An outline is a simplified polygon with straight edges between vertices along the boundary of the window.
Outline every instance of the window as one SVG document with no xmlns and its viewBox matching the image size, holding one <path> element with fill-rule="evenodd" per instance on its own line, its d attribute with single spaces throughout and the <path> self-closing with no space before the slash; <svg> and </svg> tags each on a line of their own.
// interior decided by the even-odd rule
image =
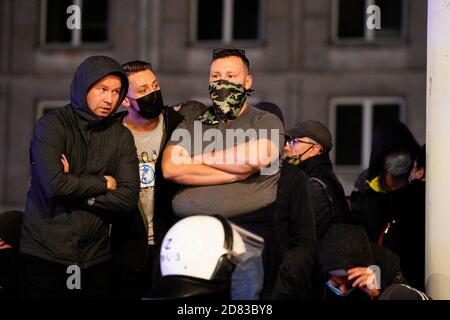
<svg viewBox="0 0 450 320">
<path fill-rule="evenodd" d="M 93 1 L 83 0 L 42 0 L 41 16 L 42 20 L 41 31 L 41 43 L 49 45 L 60 44 L 77 47 L 85 44 L 102 43 L 108 41 L 108 19 L 109 13 L 108 0 L 97 0 Z M 73 5 L 80 7 L 80 23 L 81 21 L 80 29 L 69 29 L 67 25 L 68 20 L 75 14 L 72 10 L 67 13 L 68 8 Z"/>
<path fill-rule="evenodd" d="M 382 40 L 398 40 L 404 38 L 405 34 L 405 24 L 406 0 L 333 0 L 333 13 L 334 20 L 333 27 L 333 40 L 340 42 L 362 42 L 372 42 Z M 367 8 L 372 5 L 377 5 L 380 9 L 380 15 L 381 29 L 376 29 L 372 30 L 366 27 L 366 23 L 371 14 L 366 13 Z"/>
<path fill-rule="evenodd" d="M 373 129 L 382 124 L 392 121 L 403 121 L 404 101 L 400 98 L 336 98 L 331 101 L 330 126 L 333 135 L 334 147 L 332 151 L 332 156 L 336 165 L 347 166 L 360 166 L 364 168 L 368 167 L 370 158 Z"/>
<path fill-rule="evenodd" d="M 240 40 L 256 40 L 260 38 L 260 32 L 261 0 L 247 0 L 243 1 L 231 0 L 192 0 L 193 21 L 191 35 L 192 42 L 199 41 L 219 41 L 225 43 L 229 43 Z"/>
</svg>

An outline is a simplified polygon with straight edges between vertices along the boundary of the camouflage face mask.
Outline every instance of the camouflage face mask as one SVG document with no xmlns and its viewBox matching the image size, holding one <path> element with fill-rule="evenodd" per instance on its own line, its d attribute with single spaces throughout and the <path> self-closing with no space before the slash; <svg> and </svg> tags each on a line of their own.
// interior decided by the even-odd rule
<svg viewBox="0 0 450 320">
<path fill-rule="evenodd" d="M 243 85 L 230 82 L 226 80 L 220 80 L 209 83 L 209 89 L 210 97 L 213 103 L 213 106 L 209 108 L 206 112 L 196 119 L 199 120 L 206 124 L 216 124 L 220 122 L 225 122 L 236 119 L 240 111 L 246 100 L 247 91 Z"/>
</svg>

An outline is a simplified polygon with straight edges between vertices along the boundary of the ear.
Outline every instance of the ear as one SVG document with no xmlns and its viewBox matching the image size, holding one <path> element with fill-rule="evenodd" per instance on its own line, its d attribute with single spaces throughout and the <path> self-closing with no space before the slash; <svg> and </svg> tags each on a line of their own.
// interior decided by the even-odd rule
<svg viewBox="0 0 450 320">
<path fill-rule="evenodd" d="M 423 180 L 421 179 L 425 178 L 425 169 L 423 168 L 419 168 L 421 169 L 417 169 L 416 172 L 416 178 L 419 180 Z"/>
<path fill-rule="evenodd" d="M 252 86 L 253 78 L 251 74 L 250 74 L 246 76 L 244 85 L 245 89 L 250 90 Z"/>
<path fill-rule="evenodd" d="M 130 100 L 126 97 L 125 97 L 122 103 L 122 105 L 128 108 L 131 106 Z"/>
</svg>

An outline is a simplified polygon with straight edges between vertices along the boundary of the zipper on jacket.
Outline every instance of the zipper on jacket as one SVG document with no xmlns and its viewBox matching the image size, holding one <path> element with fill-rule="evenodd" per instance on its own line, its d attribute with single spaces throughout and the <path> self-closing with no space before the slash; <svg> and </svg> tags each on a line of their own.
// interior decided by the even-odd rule
<svg viewBox="0 0 450 320">
<path fill-rule="evenodd" d="M 381 246 L 384 240 L 385 235 L 389 232 L 390 228 L 396 223 L 396 220 L 392 220 L 391 222 L 388 222 L 385 228 L 380 236 L 377 244 Z"/>
</svg>

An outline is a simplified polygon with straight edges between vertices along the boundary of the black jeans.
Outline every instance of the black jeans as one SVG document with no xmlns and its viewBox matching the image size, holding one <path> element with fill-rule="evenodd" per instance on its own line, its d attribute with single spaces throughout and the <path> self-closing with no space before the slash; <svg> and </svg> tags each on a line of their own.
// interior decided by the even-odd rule
<svg viewBox="0 0 450 320">
<path fill-rule="evenodd" d="M 111 261 L 106 261 L 84 269 L 80 269 L 80 288 L 69 289 L 77 282 L 74 279 L 76 272 L 70 269 L 68 265 L 61 264 L 49 261 L 27 254 L 21 254 L 21 266 L 20 279 L 21 295 L 23 299 L 40 300 L 45 300 L 49 299 L 56 300 L 88 300 L 107 299 L 111 297 Z"/>
</svg>

